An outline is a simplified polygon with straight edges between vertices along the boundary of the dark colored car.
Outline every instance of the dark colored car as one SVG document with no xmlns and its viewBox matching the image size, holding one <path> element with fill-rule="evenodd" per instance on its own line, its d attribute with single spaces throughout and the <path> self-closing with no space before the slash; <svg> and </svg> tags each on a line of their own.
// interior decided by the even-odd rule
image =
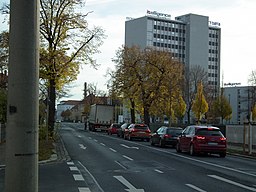
<svg viewBox="0 0 256 192">
<path fill-rule="evenodd" d="M 174 127 L 169 127 L 163 126 L 159 128 L 158 127 L 157 131 L 152 134 L 150 140 L 151 145 L 153 145 L 157 144 L 161 147 L 163 147 L 167 145 L 176 146 L 178 136 L 180 135 L 183 130 L 182 128 Z"/>
<path fill-rule="evenodd" d="M 179 152 L 189 152 L 191 156 L 195 154 L 202 153 L 219 154 L 221 158 L 226 156 L 226 139 L 221 132 L 219 128 L 211 126 L 192 125 L 185 128 L 181 134 L 178 138 L 178 141 L 176 147 L 176 151 Z"/>
<path fill-rule="evenodd" d="M 111 134 L 109 135 L 116 134 L 117 134 L 118 130 L 119 128 L 120 130 L 121 125 L 116 123 L 115 123 L 111 124 L 111 126 L 107 129 L 107 133 L 108 135 Z"/>
<path fill-rule="evenodd" d="M 135 139 L 133 138 L 144 140 L 145 138 L 148 142 L 150 139 L 151 131 L 147 125 L 145 124 L 132 124 L 126 129 L 125 130 L 124 135 L 124 139 L 126 139 L 130 140 Z"/>
</svg>

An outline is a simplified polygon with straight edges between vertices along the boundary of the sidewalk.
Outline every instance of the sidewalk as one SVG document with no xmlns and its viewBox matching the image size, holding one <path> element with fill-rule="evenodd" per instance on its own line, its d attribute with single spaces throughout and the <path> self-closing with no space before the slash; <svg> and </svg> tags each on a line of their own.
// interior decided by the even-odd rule
<svg viewBox="0 0 256 192">
<path fill-rule="evenodd" d="M 41 163 L 45 163 L 53 161 L 69 161 L 70 159 L 70 158 L 67 151 L 66 150 L 63 142 L 60 136 L 58 134 L 56 140 L 56 141 L 54 145 L 55 150 L 54 150 L 52 155 L 50 159 L 38 162 Z M 0 144 L 0 169 L 4 167 L 5 167 L 5 160 L 6 148 L 6 144 L 7 143 L 3 142 L 1 143 Z"/>
</svg>

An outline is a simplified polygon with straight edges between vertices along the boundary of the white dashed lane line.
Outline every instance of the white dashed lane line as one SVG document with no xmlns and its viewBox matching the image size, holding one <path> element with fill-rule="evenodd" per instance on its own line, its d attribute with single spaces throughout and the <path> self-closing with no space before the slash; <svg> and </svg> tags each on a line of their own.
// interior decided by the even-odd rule
<svg viewBox="0 0 256 192">
<path fill-rule="evenodd" d="M 125 155 L 122 155 L 123 157 L 131 161 L 133 161 L 133 159 Z"/>
<path fill-rule="evenodd" d="M 76 167 L 69 167 L 71 171 L 78 171 L 78 168 Z"/>
<path fill-rule="evenodd" d="M 73 174 L 74 180 L 77 181 L 84 181 L 84 179 L 82 175 L 80 174 Z"/>
<path fill-rule="evenodd" d="M 78 188 L 79 192 L 91 192 L 89 188 L 80 187 Z"/>
<path fill-rule="evenodd" d="M 208 192 L 204 190 L 203 190 L 196 186 L 191 184 L 187 184 L 185 185 L 199 192 Z"/>
<path fill-rule="evenodd" d="M 99 143 L 103 146 L 107 146 L 103 143 Z"/>
<path fill-rule="evenodd" d="M 117 152 L 115 149 L 111 148 L 108 149 L 112 150 L 110 151 Z"/>
<path fill-rule="evenodd" d="M 156 169 L 153 170 L 155 171 L 162 174 L 163 173 L 165 173 L 163 171 Z"/>
</svg>

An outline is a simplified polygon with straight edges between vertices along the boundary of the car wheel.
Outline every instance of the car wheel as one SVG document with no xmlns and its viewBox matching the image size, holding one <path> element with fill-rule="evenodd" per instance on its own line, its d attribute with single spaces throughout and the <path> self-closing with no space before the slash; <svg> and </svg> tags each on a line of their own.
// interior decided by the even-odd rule
<svg viewBox="0 0 256 192">
<path fill-rule="evenodd" d="M 153 147 L 155 145 L 151 137 L 150 139 L 150 143 Z"/>
<path fill-rule="evenodd" d="M 223 158 L 226 156 L 226 153 L 220 153 L 219 156 Z"/>
<path fill-rule="evenodd" d="M 189 153 L 191 156 L 195 155 L 194 149 L 194 145 L 192 143 L 190 146 Z"/>
<path fill-rule="evenodd" d="M 178 142 L 176 145 L 176 150 L 178 153 L 182 152 L 180 148 L 180 144 Z"/>
<path fill-rule="evenodd" d="M 165 147 L 165 146 L 164 142 L 161 138 L 159 142 L 160 147 Z"/>
</svg>

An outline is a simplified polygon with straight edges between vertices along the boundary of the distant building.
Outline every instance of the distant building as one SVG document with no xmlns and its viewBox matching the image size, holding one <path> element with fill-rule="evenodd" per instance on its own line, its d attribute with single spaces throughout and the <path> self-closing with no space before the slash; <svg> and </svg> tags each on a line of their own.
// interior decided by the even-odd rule
<svg viewBox="0 0 256 192">
<path fill-rule="evenodd" d="M 58 120 L 62 121 L 64 119 L 61 117 L 61 113 L 64 111 L 65 111 L 69 109 L 70 110 L 75 106 L 81 102 L 82 101 L 74 100 L 69 100 L 65 101 L 61 101 L 57 106 L 56 116 L 56 120 Z"/>
<path fill-rule="evenodd" d="M 171 20 L 171 15 L 151 11 L 147 11 L 147 15 L 139 18 L 129 18 L 125 23 L 125 45 L 129 47 L 134 46 L 132 45 L 140 46 L 142 49 L 146 47 L 153 47 L 162 50 L 166 50 L 172 53 L 172 56 L 184 64 L 187 73 L 192 66 L 201 66 L 208 74 L 208 83 L 212 88 L 214 90 L 215 96 L 219 93 L 220 83 L 220 57 L 221 35 L 221 30 L 219 22 L 213 22 L 209 20 L 208 16 L 204 16 L 193 14 L 188 14 L 176 17 L 175 20 Z"/>
<path fill-rule="evenodd" d="M 230 124 L 243 124 L 244 122 L 248 122 L 247 118 L 253 106 L 256 101 L 256 86 L 236 86 L 232 87 L 225 87 L 223 88 L 223 92 L 225 96 L 228 100 L 232 108 L 232 118 L 228 121 L 225 123 Z"/>
</svg>

